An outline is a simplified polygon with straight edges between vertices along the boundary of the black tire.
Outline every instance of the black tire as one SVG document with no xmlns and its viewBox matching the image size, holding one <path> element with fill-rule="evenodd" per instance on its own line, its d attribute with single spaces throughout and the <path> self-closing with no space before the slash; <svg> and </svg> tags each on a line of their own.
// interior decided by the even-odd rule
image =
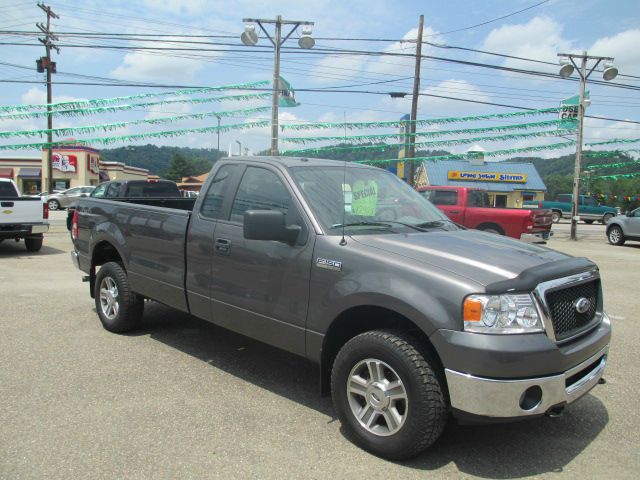
<svg viewBox="0 0 640 480">
<path fill-rule="evenodd" d="M 606 224 L 605 225 L 615 216 L 613 214 L 609 213 L 608 213 L 604 215 L 602 219 L 602 224 Z"/>
<path fill-rule="evenodd" d="M 41 237 L 37 238 L 25 238 L 25 246 L 28 252 L 36 252 L 40 250 L 43 244 L 43 239 L 44 238 Z"/>
<path fill-rule="evenodd" d="M 48 201 L 48 206 L 49 210 L 55 211 L 60 209 L 60 204 L 57 200 L 53 199 Z"/>
<path fill-rule="evenodd" d="M 624 244 L 626 239 L 625 238 L 621 228 L 615 224 L 607 230 L 607 237 L 609 242 L 613 245 L 620 246 Z"/>
<path fill-rule="evenodd" d="M 144 309 L 144 299 L 130 290 L 126 272 L 121 264 L 116 262 L 108 262 L 101 267 L 96 277 L 94 291 L 96 310 L 104 328 L 109 331 L 116 333 L 122 333 L 134 329 L 140 325 Z"/>
<path fill-rule="evenodd" d="M 559 223 L 561 218 L 562 218 L 562 214 L 560 212 L 554 211 L 552 213 L 552 222 L 555 223 Z"/>
<path fill-rule="evenodd" d="M 493 234 L 498 235 L 505 235 L 504 231 L 498 227 L 493 225 L 482 225 L 478 227 L 478 230 L 484 231 L 484 232 Z"/>
<path fill-rule="evenodd" d="M 594 220 L 584 220 L 585 225 L 586 224 L 589 224 L 590 225 L 594 223 Z"/>
<path fill-rule="evenodd" d="M 447 406 L 445 398 L 443 374 L 417 339 L 403 332 L 375 330 L 361 334 L 348 341 L 339 352 L 333 365 L 331 379 L 333 403 L 346 434 L 360 447 L 376 455 L 391 460 L 406 459 L 417 455 L 425 450 L 437 440 L 443 431 L 447 420 Z M 379 410 L 369 416 L 376 418 L 371 428 L 361 424 L 352 405 L 358 406 L 356 402 L 360 399 L 361 412 L 369 408 L 372 413 L 375 409 L 372 403 L 381 398 L 388 401 L 385 395 L 375 388 L 376 383 L 370 375 L 366 394 L 353 394 L 348 391 L 349 382 L 353 385 L 354 375 L 360 364 L 375 362 L 387 364 L 380 369 L 385 379 L 394 375 L 400 380 L 406 400 L 380 407 L 383 411 Z M 403 419 L 392 433 L 384 414 L 393 415 L 392 409 Z M 372 429 L 381 429 L 374 433 Z M 364 367 L 364 371 L 372 371 Z"/>
</svg>

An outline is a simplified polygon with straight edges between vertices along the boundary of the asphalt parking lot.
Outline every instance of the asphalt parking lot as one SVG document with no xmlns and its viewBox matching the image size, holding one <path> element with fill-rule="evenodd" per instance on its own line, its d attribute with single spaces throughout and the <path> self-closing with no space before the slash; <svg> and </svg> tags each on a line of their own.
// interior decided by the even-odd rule
<svg viewBox="0 0 640 480">
<path fill-rule="evenodd" d="M 555 236 L 546 246 L 578 256 L 587 256 L 600 265 L 605 292 L 605 304 L 615 330 L 604 384 L 570 407 L 561 418 L 545 418 L 521 423 L 485 426 L 459 426 L 452 423 L 433 448 L 413 461 L 397 463 L 381 460 L 355 447 L 343 435 L 329 399 L 318 396 L 318 374 L 313 364 L 151 302 L 145 311 L 145 327 L 131 335 L 112 335 L 101 328 L 86 286 L 72 265 L 68 252 L 73 248 L 63 222 L 65 212 L 52 212 L 52 230 L 39 254 L 27 253 L 22 243 L 2 242 L 0 250 L 0 479 L 47 478 L 135 479 L 192 478 L 512 478 L 533 477 L 592 478 L 637 478 L 640 467 L 640 410 L 638 403 L 639 332 L 633 326 L 637 315 L 640 242 L 614 248 L 606 242 L 603 225 L 579 225 L 579 242 L 569 241 L 569 223 L 554 225 Z"/>
</svg>

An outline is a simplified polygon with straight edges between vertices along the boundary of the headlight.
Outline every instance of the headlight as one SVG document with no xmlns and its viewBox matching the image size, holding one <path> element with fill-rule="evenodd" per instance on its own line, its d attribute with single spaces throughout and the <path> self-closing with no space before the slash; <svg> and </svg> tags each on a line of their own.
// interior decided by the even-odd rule
<svg viewBox="0 0 640 480">
<path fill-rule="evenodd" d="M 464 330 L 470 332 L 499 334 L 510 333 L 528 333 L 544 331 L 544 326 L 532 298 L 528 293 L 518 295 L 470 295 L 465 299 L 463 308 Z"/>
</svg>

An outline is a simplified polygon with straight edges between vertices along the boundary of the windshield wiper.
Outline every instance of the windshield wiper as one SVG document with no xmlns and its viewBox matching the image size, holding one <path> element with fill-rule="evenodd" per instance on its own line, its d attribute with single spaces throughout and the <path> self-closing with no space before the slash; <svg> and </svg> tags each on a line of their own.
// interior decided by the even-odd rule
<svg viewBox="0 0 640 480">
<path fill-rule="evenodd" d="M 333 229 L 345 227 L 358 226 L 375 226 L 391 228 L 393 226 L 388 223 L 379 222 L 365 221 L 361 221 L 357 222 L 354 222 L 342 224 L 333 224 L 330 228 Z"/>
<path fill-rule="evenodd" d="M 401 225 L 421 232 L 426 232 L 425 228 L 423 228 L 423 224 L 417 224 L 419 225 L 406 223 L 404 222 L 394 221 L 388 220 L 390 221 L 384 221 L 389 223 Z"/>
<path fill-rule="evenodd" d="M 434 220 L 436 221 L 431 221 L 425 222 L 415 225 L 415 226 L 423 229 L 435 227 L 440 227 L 444 225 L 446 223 L 453 223 L 449 220 Z"/>
</svg>

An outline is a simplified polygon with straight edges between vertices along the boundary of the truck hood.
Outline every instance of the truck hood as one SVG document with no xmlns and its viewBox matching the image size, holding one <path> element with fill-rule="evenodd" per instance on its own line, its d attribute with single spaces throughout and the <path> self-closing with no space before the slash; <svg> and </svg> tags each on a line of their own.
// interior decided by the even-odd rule
<svg viewBox="0 0 640 480">
<path fill-rule="evenodd" d="M 422 233 L 375 235 L 361 235 L 351 237 L 358 243 L 386 252 L 404 257 L 412 261 L 432 266 L 464 277 L 485 286 L 494 283 L 515 278 L 525 270 L 541 265 L 573 258 L 568 255 L 542 247 L 525 243 L 505 237 L 473 230 L 461 230 L 459 231 L 433 231 Z"/>
</svg>

